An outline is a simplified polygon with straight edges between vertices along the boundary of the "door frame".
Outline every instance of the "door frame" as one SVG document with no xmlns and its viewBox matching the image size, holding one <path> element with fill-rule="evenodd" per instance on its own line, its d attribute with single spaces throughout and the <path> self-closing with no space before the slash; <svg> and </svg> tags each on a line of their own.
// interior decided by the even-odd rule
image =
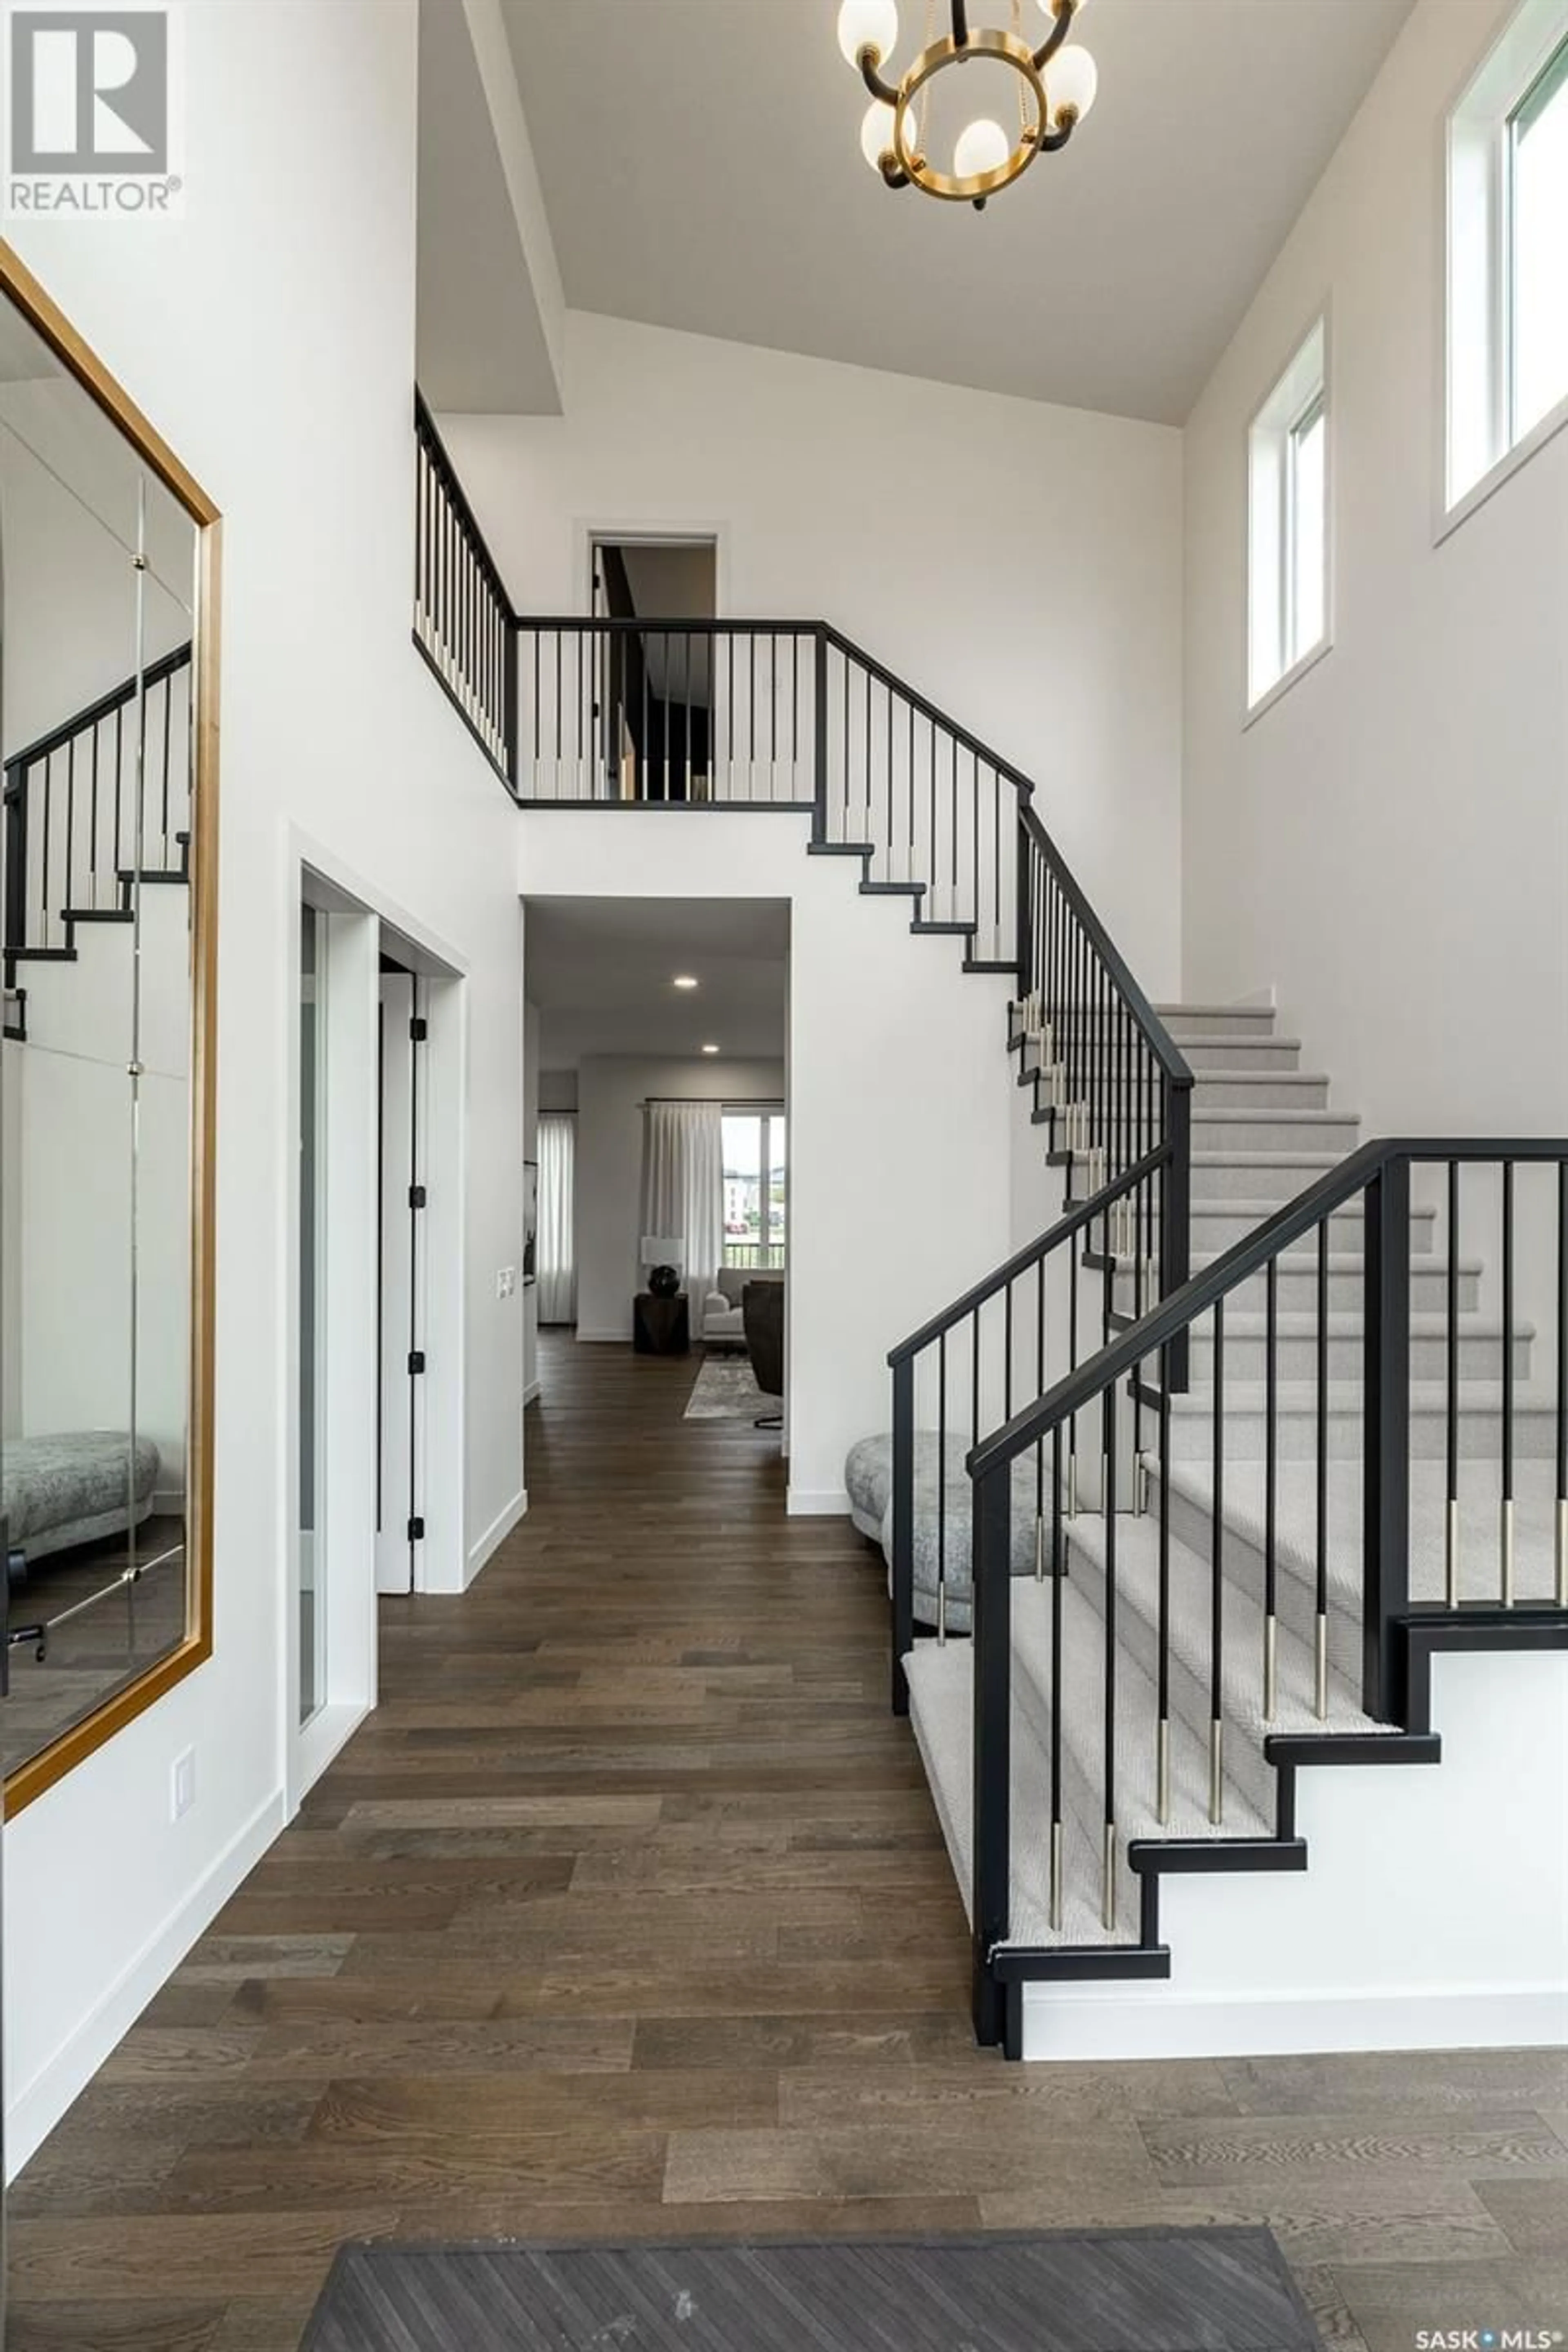
<svg viewBox="0 0 1568 2352">
<path fill-rule="evenodd" d="M 429 1202 L 423 1231 L 427 1360 L 440 1370 L 426 1388 L 422 1459 L 426 1530 L 415 1591 L 460 1592 L 466 1580 L 465 1353 L 467 962 L 322 845 L 289 824 L 283 864 L 289 947 L 284 1036 L 288 1113 L 282 1140 L 285 1234 L 280 1413 L 286 1566 L 280 1587 L 285 1812 L 289 1815 L 378 1700 L 375 1441 L 379 1386 L 377 1210 L 381 946 L 422 968 L 429 1024 L 426 1123 Z M 328 913 L 326 1232 L 321 1294 L 327 1412 L 322 1526 L 327 1601 L 323 1702 L 307 1724 L 300 1724 L 299 1395 L 300 1221 L 297 1165 L 301 1078 L 297 1002 L 301 905 L 307 898 Z"/>
</svg>

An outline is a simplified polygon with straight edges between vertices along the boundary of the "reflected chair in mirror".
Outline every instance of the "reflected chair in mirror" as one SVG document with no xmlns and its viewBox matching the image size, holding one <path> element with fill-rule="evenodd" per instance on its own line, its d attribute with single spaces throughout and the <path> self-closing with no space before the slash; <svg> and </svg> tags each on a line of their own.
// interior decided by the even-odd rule
<svg viewBox="0 0 1568 2352">
<path fill-rule="evenodd" d="M 764 1395 L 781 1399 L 781 1412 L 758 1416 L 753 1425 L 759 1428 L 783 1427 L 782 1402 L 784 1391 L 784 1284 L 780 1281 L 753 1281 L 746 1285 L 742 1304 L 746 1344 L 754 1377 Z"/>
</svg>

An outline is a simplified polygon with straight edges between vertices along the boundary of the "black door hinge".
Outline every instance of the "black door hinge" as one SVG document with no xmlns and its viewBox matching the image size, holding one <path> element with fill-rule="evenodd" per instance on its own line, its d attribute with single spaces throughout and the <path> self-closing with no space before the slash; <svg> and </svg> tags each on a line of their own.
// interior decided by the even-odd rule
<svg viewBox="0 0 1568 2352">
<path fill-rule="evenodd" d="M 415 1016 L 410 1020 L 409 1032 L 411 1040 L 416 1043 L 423 1043 L 427 1041 L 428 1034 L 428 1024 L 426 1016 Z"/>
<path fill-rule="evenodd" d="M 407 1540 L 411 1543 L 424 1539 L 426 1531 L 425 1522 L 422 1517 L 416 1516 L 410 1517 L 407 1523 Z"/>
<path fill-rule="evenodd" d="M 416 1183 L 410 1186 L 408 1195 L 408 1204 L 411 1210 L 423 1210 L 427 1204 L 427 1190 L 424 1184 Z"/>
<path fill-rule="evenodd" d="M 426 1368 L 426 1360 L 425 1351 L 421 1349 L 410 1351 L 407 1361 L 407 1368 L 410 1375 L 423 1374 Z"/>
</svg>

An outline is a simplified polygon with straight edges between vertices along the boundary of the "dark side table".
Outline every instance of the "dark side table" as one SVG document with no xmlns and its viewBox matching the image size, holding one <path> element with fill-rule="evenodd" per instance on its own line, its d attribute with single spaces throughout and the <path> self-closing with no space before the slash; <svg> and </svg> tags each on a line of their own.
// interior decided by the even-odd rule
<svg viewBox="0 0 1568 2352">
<path fill-rule="evenodd" d="M 641 1354 L 684 1355 L 690 1351 L 689 1300 L 684 1291 L 672 1297 L 662 1297 L 646 1292 L 637 1295 L 634 1303 L 634 1351 Z"/>
</svg>

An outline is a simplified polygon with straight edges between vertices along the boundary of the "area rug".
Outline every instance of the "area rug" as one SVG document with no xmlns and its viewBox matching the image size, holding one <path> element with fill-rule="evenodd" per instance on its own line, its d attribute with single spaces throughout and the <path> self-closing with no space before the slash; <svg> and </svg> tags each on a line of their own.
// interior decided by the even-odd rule
<svg viewBox="0 0 1568 2352">
<path fill-rule="evenodd" d="M 1269 2232 L 1261 2229 L 1220 2228 L 887 2241 L 624 2245 L 349 2246 L 341 2250 L 300 2352 L 1321 2352 L 1320 2339 Z"/>
<path fill-rule="evenodd" d="M 747 1356 L 709 1357 L 701 1365 L 683 1413 L 685 1418 L 754 1420 L 760 1415 L 778 1410 L 778 1400 L 767 1398 L 758 1385 Z"/>
</svg>

